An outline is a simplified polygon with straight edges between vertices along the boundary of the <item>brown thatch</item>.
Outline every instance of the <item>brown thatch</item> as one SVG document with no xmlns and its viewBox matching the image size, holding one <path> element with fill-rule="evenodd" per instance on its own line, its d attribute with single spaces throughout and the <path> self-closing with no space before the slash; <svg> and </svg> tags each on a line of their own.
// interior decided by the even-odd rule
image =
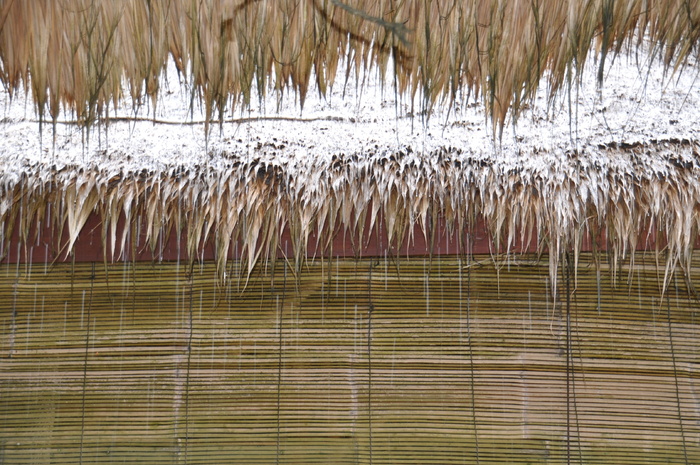
<svg viewBox="0 0 700 465">
<path fill-rule="evenodd" d="M 686 0 L 593 0 L 561 2 L 556 0 L 509 1 L 503 0 L 434 1 L 410 0 L 400 2 L 292 0 L 269 1 L 207 2 L 188 0 L 121 1 L 83 0 L 64 1 L 42 0 L 20 1 L 0 0 L 0 80 L 11 92 L 23 86 L 31 90 L 38 114 L 56 121 L 62 106 L 87 125 L 99 118 L 109 116 L 109 108 L 126 95 L 138 106 L 146 96 L 156 105 L 159 93 L 159 77 L 171 55 L 190 87 L 192 99 L 204 102 L 207 123 L 230 107 L 249 102 L 255 88 L 263 96 L 270 86 L 280 93 L 288 89 L 298 94 L 302 105 L 313 80 L 323 95 L 333 83 L 339 63 L 345 63 L 347 74 L 377 67 L 383 78 L 388 69 L 393 69 L 399 94 L 422 95 L 424 108 L 440 101 L 452 102 L 460 90 L 482 96 L 495 127 L 502 129 L 508 112 L 516 116 L 532 98 L 544 75 L 552 96 L 569 85 L 586 62 L 594 43 L 600 59 L 599 80 L 604 76 L 605 55 L 618 53 L 623 47 L 639 47 L 646 38 L 652 45 L 648 52 L 674 70 L 700 50 L 700 4 Z"/>
</svg>

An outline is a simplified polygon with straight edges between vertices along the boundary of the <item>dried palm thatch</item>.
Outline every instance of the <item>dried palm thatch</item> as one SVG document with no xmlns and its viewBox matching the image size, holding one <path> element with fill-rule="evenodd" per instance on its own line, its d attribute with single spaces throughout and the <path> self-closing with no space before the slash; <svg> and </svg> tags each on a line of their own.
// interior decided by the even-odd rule
<svg viewBox="0 0 700 465">
<path fill-rule="evenodd" d="M 322 95 L 333 83 L 339 63 L 347 63 L 346 75 L 370 68 L 377 68 L 383 78 L 391 68 L 400 95 L 421 96 L 425 111 L 437 102 L 452 102 L 461 90 L 482 98 L 495 128 L 501 131 L 509 114 L 516 118 L 546 76 L 551 96 L 572 84 L 576 71 L 583 67 L 594 44 L 600 56 L 599 80 L 604 78 L 605 56 L 629 47 L 638 49 L 646 38 L 653 44 L 649 53 L 674 70 L 700 51 L 700 4 L 686 0 L 589 0 L 581 1 L 527 0 L 406 1 L 332 0 L 242 0 L 238 2 L 183 0 L 67 1 L 39 0 L 23 1 L 1 0 L 0 9 L 0 80 L 9 91 L 30 87 L 40 120 L 48 116 L 55 122 L 62 106 L 86 125 L 109 115 L 109 108 L 126 95 L 138 106 L 148 96 L 154 108 L 158 100 L 159 78 L 170 55 L 190 86 L 192 106 L 199 101 L 206 109 L 206 122 L 222 118 L 226 109 L 250 102 L 254 88 L 263 97 L 270 87 L 280 94 L 290 91 L 298 95 L 301 107 L 312 83 Z"/>
<path fill-rule="evenodd" d="M 286 257 L 299 266 L 310 247 L 330 256 L 333 238 L 342 232 L 360 244 L 378 224 L 386 231 L 389 244 L 398 254 L 417 229 L 430 241 L 439 218 L 443 219 L 467 252 L 478 220 L 486 222 L 494 254 L 513 251 L 535 241 L 537 250 L 549 252 L 551 280 L 556 285 L 561 252 L 573 251 L 577 256 L 585 241 L 609 250 L 614 263 L 620 261 L 650 238 L 666 258 L 665 283 L 678 265 L 687 269 L 700 228 L 700 186 L 697 181 L 700 170 L 700 144 L 686 140 L 657 140 L 646 143 L 600 146 L 591 153 L 573 152 L 562 154 L 534 153 L 518 158 L 505 158 L 446 148 L 426 156 L 414 154 L 410 149 L 393 153 L 350 154 L 323 158 L 299 157 L 289 159 L 262 148 L 254 158 L 241 154 L 221 154 L 226 166 L 172 166 L 164 170 L 127 172 L 94 165 L 57 169 L 42 163 L 0 173 L 0 231 L 3 235 L 0 256 L 7 253 L 13 235 L 30 250 L 44 224 L 53 225 L 53 246 L 69 252 L 92 214 L 101 221 L 105 259 L 116 259 L 133 246 L 127 237 L 139 237 L 137 227 L 145 231 L 146 242 L 155 252 L 173 233 L 187 242 L 183 255 L 196 260 L 205 244 L 214 244 L 219 272 L 223 278 L 232 246 L 244 251 L 248 275 L 258 261 L 274 261 L 278 256 L 283 232 L 290 232 L 294 257 Z"/>
</svg>

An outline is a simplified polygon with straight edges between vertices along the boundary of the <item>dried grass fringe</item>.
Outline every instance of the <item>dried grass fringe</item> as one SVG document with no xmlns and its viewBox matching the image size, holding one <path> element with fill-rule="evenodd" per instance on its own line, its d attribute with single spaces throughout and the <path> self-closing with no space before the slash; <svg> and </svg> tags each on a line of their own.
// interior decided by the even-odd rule
<svg viewBox="0 0 700 465">
<path fill-rule="evenodd" d="M 571 84 L 595 49 L 599 57 L 599 80 L 603 80 L 605 57 L 627 47 L 645 51 L 644 43 L 653 44 L 647 51 L 673 71 L 700 52 L 700 2 L 685 0 L 466 0 L 462 1 L 410 0 L 401 1 L 347 0 L 242 0 L 229 2 L 192 0 L 73 0 L 69 1 L 41 0 L 21 1 L 1 0 L 0 9 L 0 81 L 12 94 L 18 89 L 30 90 L 40 119 L 56 122 L 62 107 L 87 126 L 108 115 L 121 98 L 129 98 L 136 108 L 149 98 L 155 115 L 163 72 L 170 55 L 191 91 L 191 102 L 204 104 L 207 126 L 218 118 L 221 123 L 225 110 L 249 104 L 255 89 L 262 97 L 270 90 L 296 93 L 302 106 L 312 83 L 324 95 L 333 83 L 340 63 L 347 63 L 344 76 L 375 68 L 382 78 L 393 68 L 399 94 L 414 97 L 420 94 L 424 112 L 437 103 L 452 103 L 461 91 L 483 99 L 496 133 L 501 133 L 509 113 L 515 118 L 532 99 L 545 76 L 551 98 Z"/>
</svg>

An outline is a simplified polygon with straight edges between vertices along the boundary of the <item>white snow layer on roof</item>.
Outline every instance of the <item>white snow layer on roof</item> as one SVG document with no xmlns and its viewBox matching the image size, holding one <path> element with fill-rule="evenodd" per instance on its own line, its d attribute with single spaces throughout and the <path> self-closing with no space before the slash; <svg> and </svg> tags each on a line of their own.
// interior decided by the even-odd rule
<svg viewBox="0 0 700 465">
<path fill-rule="evenodd" d="M 94 125 L 86 143 L 84 131 L 71 121 L 72 115 L 65 112 L 57 123 L 54 143 L 50 121 L 40 135 L 38 120 L 31 98 L 19 95 L 10 101 L 8 92 L 0 92 L 3 112 L 0 124 L 0 161 L 6 182 L 19 174 L 50 168 L 98 168 L 104 173 L 167 170 L 174 167 L 224 167 L 231 159 L 253 157 L 294 170 L 295 166 L 327 162 L 334 155 L 375 156 L 409 150 L 411 156 L 424 158 L 445 146 L 460 150 L 457 156 L 472 160 L 488 159 L 505 170 L 515 167 L 548 177 L 572 150 L 585 155 L 580 163 L 608 166 L 621 162 L 597 149 L 600 144 L 639 143 L 670 139 L 700 140 L 700 68 L 694 63 L 670 75 L 659 62 L 649 63 L 645 55 L 621 55 L 607 63 L 607 76 L 600 90 L 594 77 L 598 66 L 590 60 L 578 87 L 563 91 L 549 106 L 546 85 L 541 86 L 535 102 L 504 129 L 501 140 L 495 139 L 481 101 L 460 96 L 452 109 L 438 102 L 427 119 L 420 115 L 420 96 L 412 103 L 407 96 L 396 100 L 392 82 L 380 83 L 376 70 L 362 74 L 360 82 L 340 76 L 326 98 L 311 90 L 302 112 L 292 92 L 287 92 L 280 103 L 272 90 L 264 99 L 253 98 L 251 109 L 229 111 L 221 128 L 215 122 L 206 141 L 203 110 L 195 101 L 194 111 L 190 111 L 191 96 L 186 84 L 180 82 L 172 62 L 165 76 L 155 115 L 148 102 L 136 110 L 127 99 L 111 112 L 109 125 Z"/>
</svg>

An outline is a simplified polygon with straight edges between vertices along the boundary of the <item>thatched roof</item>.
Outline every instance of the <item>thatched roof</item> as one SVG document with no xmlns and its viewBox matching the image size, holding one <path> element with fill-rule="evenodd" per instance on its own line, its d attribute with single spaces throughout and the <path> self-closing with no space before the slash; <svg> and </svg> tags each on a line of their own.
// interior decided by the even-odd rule
<svg viewBox="0 0 700 465">
<path fill-rule="evenodd" d="M 195 23 L 183 10 L 188 2 L 130 2 L 114 13 L 106 3 L 87 2 L 78 14 L 53 2 L 4 2 L 0 50 L 5 107 L 0 174 L 0 258 L 6 255 L 12 237 L 31 248 L 40 224 L 53 224 L 61 250 L 70 251 L 90 215 L 98 215 L 103 227 L 105 256 L 116 260 L 128 246 L 127 233 L 134 224 L 145 229 L 152 247 L 166 236 L 184 233 L 187 257 L 195 258 L 206 241 L 214 242 L 221 274 L 235 243 L 244 249 L 249 271 L 258 261 L 275 259 L 282 231 L 291 233 L 296 262 L 303 260 L 311 236 L 319 239 L 322 251 L 339 232 L 359 238 L 379 222 L 398 249 L 417 224 L 427 237 L 439 219 L 462 235 L 465 254 L 476 221 L 486 222 L 495 252 L 506 252 L 534 238 L 540 251 L 548 250 L 553 281 L 561 251 L 579 251 L 585 241 L 597 243 L 621 258 L 645 241 L 667 251 L 667 273 L 689 260 L 700 225 L 698 92 L 696 62 L 698 13 L 681 2 L 661 2 L 640 13 L 640 2 L 573 2 L 566 8 L 544 1 L 534 15 L 533 4 L 466 1 L 443 13 L 436 3 L 427 17 L 422 2 L 406 2 L 392 13 L 375 11 L 374 1 L 352 6 L 368 13 L 367 19 L 344 7 L 303 2 L 297 12 L 286 11 L 285 3 L 247 2 L 228 12 L 197 10 Z M 85 26 L 112 23 L 115 37 L 95 36 L 105 48 L 109 71 L 99 88 L 91 90 L 93 63 L 87 58 Z M 57 124 L 53 139 L 41 137 L 38 125 L 45 107 Z M 213 61 L 221 44 L 209 36 L 215 32 L 225 39 L 223 62 Z M 208 131 L 215 107 L 221 112 L 221 131 Z M 255 32 L 259 42 L 253 49 L 236 48 Z M 498 137 L 509 113 L 518 123 Z M 296 45 L 304 53 L 288 63 L 284 58 Z M 242 100 L 247 104 L 238 116 L 229 110 Z M 522 13 L 517 22 L 495 20 L 515 13 Z M 281 43 L 278 28 L 285 23 L 290 29 Z M 329 34 L 322 41 L 308 30 Z M 306 92 L 314 80 L 319 92 Z M 147 42 L 148 56 L 137 56 Z M 45 54 L 47 43 L 58 49 Z M 34 32 L 17 34 L 21 26 Z"/>
<path fill-rule="evenodd" d="M 550 99 L 571 87 L 592 54 L 598 60 L 596 79 L 604 81 L 606 58 L 629 48 L 661 62 L 674 70 L 700 53 L 700 4 L 683 0 L 644 1 L 636 0 L 539 1 L 527 2 L 476 0 L 444 2 L 404 1 L 397 4 L 365 0 L 200 2 L 172 0 L 113 2 L 89 0 L 73 0 L 68 2 L 3 0 L 0 4 L 0 80 L 10 92 L 30 88 L 39 117 L 57 121 L 63 108 L 87 126 L 104 116 L 126 95 L 135 104 L 147 96 L 155 106 L 163 94 L 160 76 L 171 56 L 189 84 L 192 102 L 204 104 L 206 122 L 223 118 L 226 110 L 251 103 L 255 91 L 264 96 L 271 88 L 280 93 L 288 90 L 297 94 L 302 107 L 313 82 L 325 96 L 339 76 L 359 75 L 365 69 L 374 69 L 387 81 L 393 78 L 398 94 L 421 98 L 418 107 L 426 112 L 437 102 L 455 102 L 461 93 L 473 94 L 482 100 L 495 128 L 503 129 L 508 114 L 517 115 L 531 103 L 544 78 Z"/>
</svg>

